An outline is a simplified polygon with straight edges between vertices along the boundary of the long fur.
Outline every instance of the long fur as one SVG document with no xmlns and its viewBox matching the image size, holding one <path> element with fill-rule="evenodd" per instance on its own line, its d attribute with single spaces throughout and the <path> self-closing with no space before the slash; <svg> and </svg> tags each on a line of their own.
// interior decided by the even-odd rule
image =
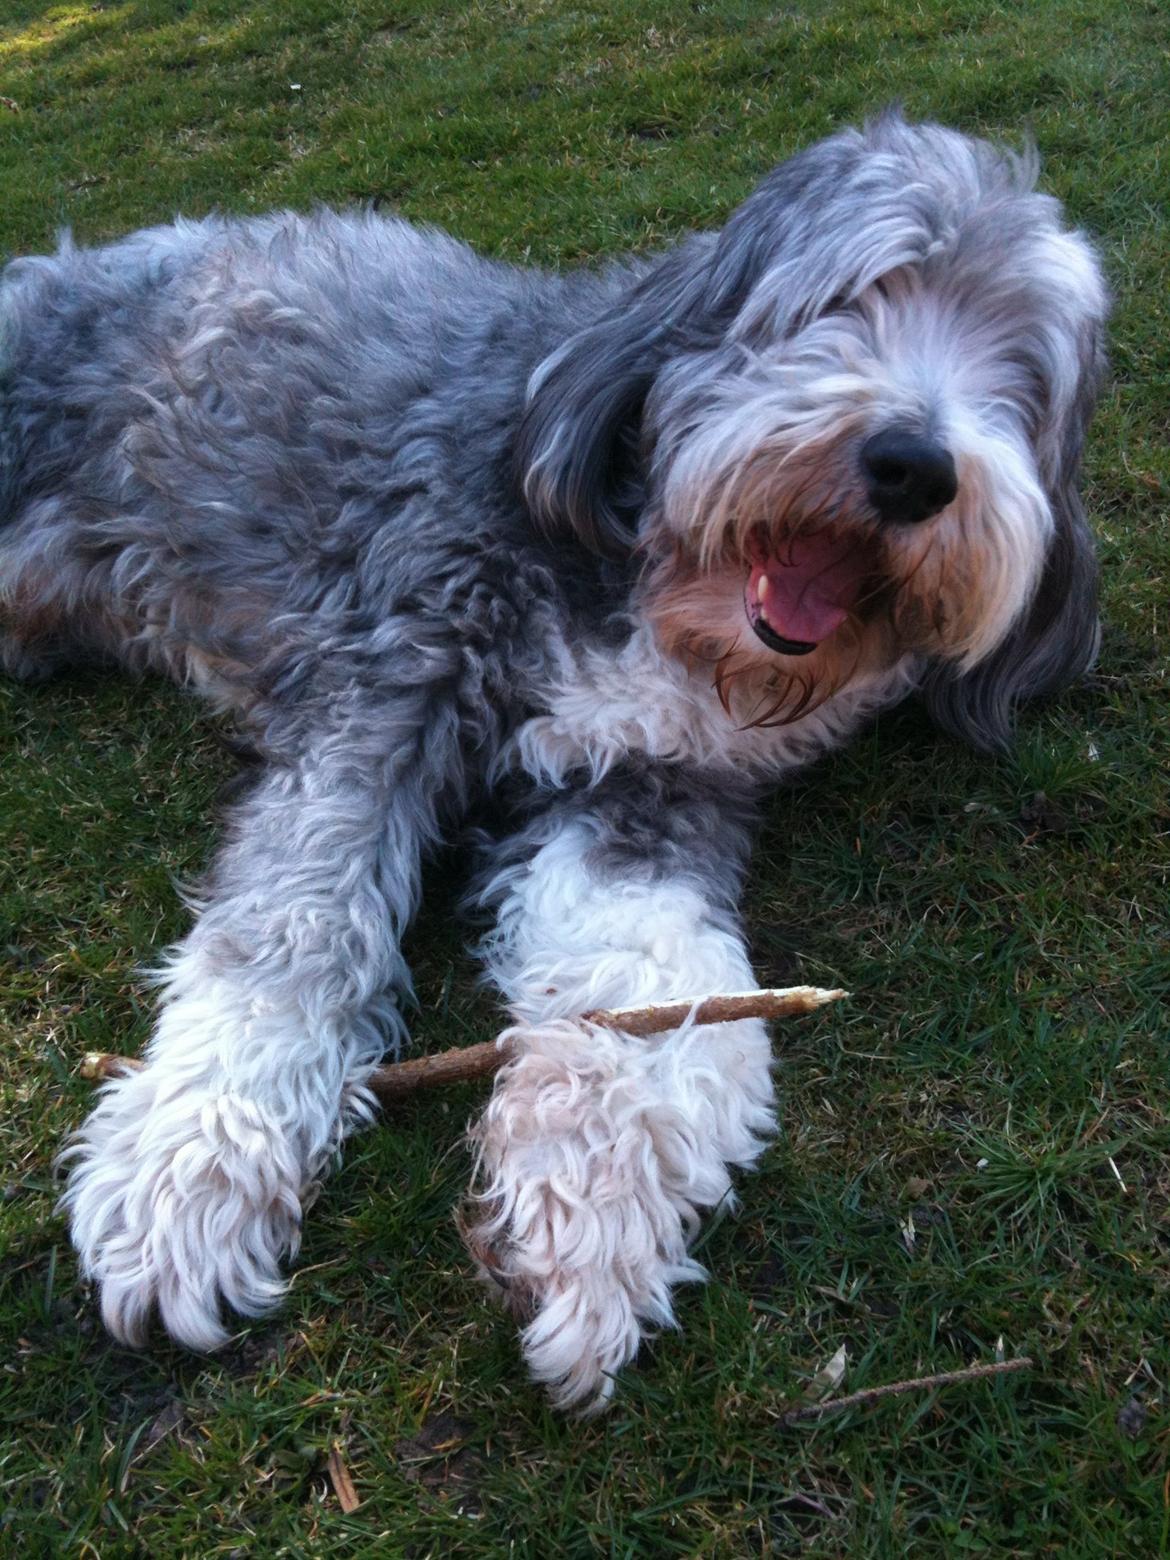
<svg viewBox="0 0 1170 1560">
<path fill-rule="evenodd" d="M 0 295 L 0 666 L 27 678 L 92 658 L 172 676 L 237 715 L 263 764 L 232 818 L 191 933 L 165 959 L 161 1010 L 142 1074 L 110 1084 L 72 1146 L 67 1201 L 76 1245 L 115 1335 L 141 1342 L 155 1313 L 181 1343 L 211 1349 L 226 1337 L 228 1310 L 254 1315 L 277 1299 L 305 1205 L 346 1133 L 369 1117 L 368 1072 L 404 1035 L 397 1001 L 410 982 L 399 948 L 428 850 L 488 801 L 512 821 L 486 849 L 477 894 L 497 918 L 483 956 L 511 1011 L 516 1049 L 473 1136 L 478 1171 L 466 1229 L 478 1265 L 524 1317 L 527 1360 L 561 1405 L 597 1406 L 647 1327 L 671 1322 L 671 1285 L 701 1272 L 688 1250 L 702 1210 L 730 1198 L 729 1166 L 752 1164 L 774 1121 L 764 1026 L 693 1027 L 650 1043 L 587 1029 L 582 1010 L 752 983 L 736 908 L 754 810 L 767 784 L 843 740 L 872 713 L 919 688 L 941 726 L 985 748 L 1004 744 L 1018 702 L 1063 687 L 1090 663 L 1096 648 L 1096 560 L 1077 494 L 1080 454 L 1100 366 L 1105 296 L 1093 250 L 1035 185 L 1035 161 L 893 114 L 810 148 L 770 174 L 718 233 L 692 236 L 667 255 L 562 276 L 490 263 L 448 237 L 363 212 L 177 222 L 100 249 L 15 261 Z M 852 583 L 839 625 L 792 651 L 744 585 L 833 547 Z M 922 524 L 876 509 L 865 441 L 891 428 L 947 451 L 958 492 Z"/>
</svg>

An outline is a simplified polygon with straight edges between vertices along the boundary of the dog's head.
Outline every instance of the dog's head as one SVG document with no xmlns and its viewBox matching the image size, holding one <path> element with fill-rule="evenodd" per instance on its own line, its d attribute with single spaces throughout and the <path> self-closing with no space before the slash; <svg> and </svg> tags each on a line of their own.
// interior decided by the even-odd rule
<svg viewBox="0 0 1170 1560">
<path fill-rule="evenodd" d="M 572 337 L 534 373 L 519 446 L 524 495 L 539 521 L 604 550 L 639 548 L 646 560 L 642 602 L 671 650 L 711 662 L 723 699 L 747 722 L 791 721 L 832 693 L 913 653 L 923 660 L 925 695 L 940 723 L 987 747 L 1004 742 L 1017 700 L 1060 688 L 1090 665 L 1097 643 L 1095 554 L 1076 491 L 1082 441 L 1100 371 L 1106 295 L 1090 244 L 1063 226 L 1058 202 L 1034 191 L 1035 160 L 891 114 L 810 148 L 773 172 L 716 235 L 698 235 L 646 269 L 605 316 Z"/>
</svg>

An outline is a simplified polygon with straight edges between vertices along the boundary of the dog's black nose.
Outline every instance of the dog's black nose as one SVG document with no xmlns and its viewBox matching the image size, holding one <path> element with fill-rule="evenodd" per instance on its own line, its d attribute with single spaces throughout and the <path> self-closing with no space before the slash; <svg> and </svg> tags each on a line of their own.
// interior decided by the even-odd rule
<svg viewBox="0 0 1170 1560">
<path fill-rule="evenodd" d="M 945 448 L 919 435 L 896 429 L 889 429 L 872 436 L 861 448 L 861 464 L 868 496 L 883 522 L 914 524 L 926 520 L 939 512 L 955 498 L 958 488 L 956 469 L 952 456 Z"/>
</svg>

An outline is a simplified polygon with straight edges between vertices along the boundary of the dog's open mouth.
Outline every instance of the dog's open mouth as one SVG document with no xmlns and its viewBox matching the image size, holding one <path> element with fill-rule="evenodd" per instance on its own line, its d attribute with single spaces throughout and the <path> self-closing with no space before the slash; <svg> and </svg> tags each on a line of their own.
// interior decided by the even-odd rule
<svg viewBox="0 0 1170 1560">
<path fill-rule="evenodd" d="M 751 568 L 745 590 L 745 611 L 755 634 L 772 650 L 792 656 L 807 655 L 834 632 L 856 608 L 873 573 L 874 559 L 857 537 L 826 531 L 790 536 L 773 552 L 759 536 L 753 538 L 750 548 Z"/>
</svg>

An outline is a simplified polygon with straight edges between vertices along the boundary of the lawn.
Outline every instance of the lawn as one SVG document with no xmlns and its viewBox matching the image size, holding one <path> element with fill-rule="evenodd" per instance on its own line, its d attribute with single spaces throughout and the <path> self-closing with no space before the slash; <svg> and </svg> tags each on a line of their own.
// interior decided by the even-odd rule
<svg viewBox="0 0 1170 1560">
<path fill-rule="evenodd" d="M 1026 715 L 1012 756 L 988 762 L 937 736 L 907 707 L 774 799 L 752 877 L 749 921 L 760 976 L 846 985 L 851 1002 L 786 1030 L 777 1044 L 783 1130 L 730 1217 L 701 1238 L 713 1281 L 680 1294 L 679 1321 L 623 1376 L 613 1411 L 587 1424 L 555 1418 L 523 1377 L 511 1327 L 474 1284 L 450 1214 L 468 1171 L 459 1135 L 478 1098 L 471 1086 L 402 1110 L 353 1144 L 312 1214 L 288 1304 L 214 1358 L 117 1348 L 102 1333 L 55 1208 L 51 1156 L 88 1104 L 74 1066 L 85 1049 L 137 1049 L 147 1034 L 152 997 L 138 969 L 186 924 L 173 881 L 197 875 L 212 849 L 217 791 L 234 770 L 220 727 L 175 689 L 78 673 L 36 689 L 0 684 L 0 1154 L 0 1553 L 24 1556 L 396 1555 L 1149 1555 L 1170 1553 L 1170 698 L 1170 204 L 1170 19 L 1161 0 L 1046 0 L 974 6 L 922 0 L 435 3 L 430 0 L 153 0 L 59 5 L 7 0 L 0 28 L 0 251 L 38 251 L 67 223 L 87 242 L 184 212 L 369 201 L 448 228 L 501 258 L 561 265 L 666 242 L 688 227 L 719 223 L 774 160 L 891 99 L 974 132 L 1039 142 L 1047 183 L 1100 242 L 1116 299 L 1111 377 L 1088 450 L 1087 493 L 1105 564 L 1106 632 L 1098 673 L 1057 703 Z M 451 917 L 459 863 L 443 862 L 411 945 L 420 999 L 413 1040 L 419 1050 L 490 1037 L 497 1020 Z M 842 1345 L 848 1391 L 1007 1355 L 1034 1358 L 1027 1373 L 890 1399 L 812 1424 L 785 1425 L 784 1411 Z M 336 1495 L 343 1464 L 361 1504 L 347 1514 Z"/>
</svg>

